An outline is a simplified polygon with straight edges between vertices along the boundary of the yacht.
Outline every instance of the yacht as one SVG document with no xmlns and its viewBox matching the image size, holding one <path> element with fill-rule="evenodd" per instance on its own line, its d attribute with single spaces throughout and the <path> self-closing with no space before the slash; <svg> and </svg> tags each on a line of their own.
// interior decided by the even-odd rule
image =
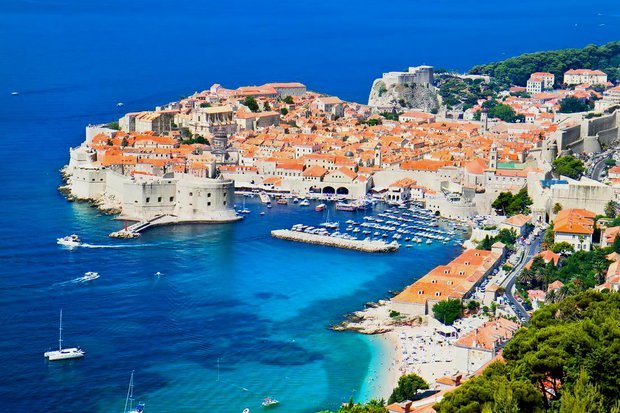
<svg viewBox="0 0 620 413">
<path fill-rule="evenodd" d="M 134 371 L 132 371 L 126 399 L 124 410 L 124 413 L 144 413 L 145 404 L 140 402 L 137 403 L 135 407 L 133 407 L 133 391 L 134 383 L 133 379 L 134 375 Z"/>
<path fill-rule="evenodd" d="M 58 350 L 44 352 L 44 357 L 51 361 L 80 358 L 84 357 L 85 353 L 84 351 L 78 348 L 62 348 L 62 308 L 60 311 L 59 336 L 59 346 Z"/>
<path fill-rule="evenodd" d="M 57 243 L 64 246 L 71 248 L 77 247 L 79 246 L 81 242 L 80 238 L 75 234 L 74 234 L 60 238 L 57 239 Z"/>
</svg>

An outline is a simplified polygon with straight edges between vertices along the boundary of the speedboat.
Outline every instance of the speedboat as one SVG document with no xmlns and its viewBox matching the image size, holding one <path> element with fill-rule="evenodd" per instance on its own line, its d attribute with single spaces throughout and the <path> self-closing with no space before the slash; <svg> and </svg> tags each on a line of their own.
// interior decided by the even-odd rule
<svg viewBox="0 0 620 413">
<path fill-rule="evenodd" d="M 89 272 L 91 271 L 87 272 L 84 275 L 81 279 L 81 281 L 91 281 L 99 278 L 101 276 L 96 272 Z"/>
<path fill-rule="evenodd" d="M 125 105 L 124 104 L 123 102 L 118 102 L 117 105 L 117 107 L 121 107 Z"/>
<path fill-rule="evenodd" d="M 324 210 L 325 210 L 326 206 L 325 204 L 320 204 L 315 207 L 315 211 L 320 212 Z"/>
<path fill-rule="evenodd" d="M 72 248 L 77 247 L 80 245 L 81 241 L 79 237 L 75 234 L 74 234 L 60 238 L 57 239 L 57 243 L 64 246 Z"/>
<path fill-rule="evenodd" d="M 252 212 L 248 209 L 245 208 L 239 211 L 242 214 L 248 214 Z"/>
<path fill-rule="evenodd" d="M 15 91 L 13 91 L 12 93 L 11 91 L 11 95 L 15 96 L 19 95 L 19 92 Z"/>
<path fill-rule="evenodd" d="M 162 273 L 158 271 L 153 275 L 160 277 L 159 276 L 163 275 L 162 274 Z"/>
<path fill-rule="evenodd" d="M 264 407 L 268 407 L 279 404 L 279 402 L 278 400 L 274 398 L 267 397 L 262 401 L 261 405 Z"/>
</svg>

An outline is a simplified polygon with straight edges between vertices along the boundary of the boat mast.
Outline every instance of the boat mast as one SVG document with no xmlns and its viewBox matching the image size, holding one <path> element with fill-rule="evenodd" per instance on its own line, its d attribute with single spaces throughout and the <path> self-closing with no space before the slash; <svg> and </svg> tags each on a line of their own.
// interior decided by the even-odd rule
<svg viewBox="0 0 620 413">
<path fill-rule="evenodd" d="M 130 381 L 127 394 L 125 405 L 123 413 L 124 413 L 128 412 L 127 407 L 129 403 L 129 409 L 130 411 L 132 407 L 133 397 L 133 381 L 134 371 L 132 370 Z"/>
<path fill-rule="evenodd" d="M 59 334 L 59 351 L 63 350 L 62 349 L 62 308 L 60 311 Z"/>
</svg>

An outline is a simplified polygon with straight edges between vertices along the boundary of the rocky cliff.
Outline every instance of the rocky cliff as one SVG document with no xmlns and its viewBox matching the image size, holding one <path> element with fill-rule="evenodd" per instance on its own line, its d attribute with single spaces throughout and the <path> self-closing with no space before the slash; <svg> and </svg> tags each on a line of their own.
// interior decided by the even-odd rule
<svg viewBox="0 0 620 413">
<path fill-rule="evenodd" d="M 434 109 L 438 109 L 438 104 L 437 95 L 434 88 L 416 84 L 391 84 L 387 85 L 382 79 L 376 79 L 373 83 L 368 101 L 368 105 L 380 111 L 385 110 L 392 110 L 394 107 L 396 110 L 419 109 L 428 113 Z"/>
</svg>

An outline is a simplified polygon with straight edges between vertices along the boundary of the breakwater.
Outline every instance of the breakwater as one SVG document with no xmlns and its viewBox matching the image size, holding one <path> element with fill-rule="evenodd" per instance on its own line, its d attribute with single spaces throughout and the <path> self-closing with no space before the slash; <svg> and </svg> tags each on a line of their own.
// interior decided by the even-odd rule
<svg viewBox="0 0 620 413">
<path fill-rule="evenodd" d="M 396 243 L 387 243 L 382 241 L 364 240 L 355 240 L 338 238 L 327 235 L 310 234 L 308 233 L 289 230 L 273 230 L 271 233 L 272 237 L 292 241 L 328 246 L 339 248 L 355 250 L 372 253 L 381 252 L 396 252 L 400 246 Z"/>
</svg>

